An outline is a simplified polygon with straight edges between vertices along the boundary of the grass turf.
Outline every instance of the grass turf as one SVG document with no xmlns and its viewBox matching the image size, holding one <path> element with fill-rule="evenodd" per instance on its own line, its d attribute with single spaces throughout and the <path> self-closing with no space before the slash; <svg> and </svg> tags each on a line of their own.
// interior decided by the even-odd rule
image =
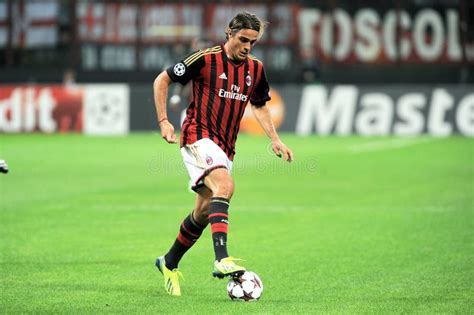
<svg viewBox="0 0 474 315">
<path fill-rule="evenodd" d="M 0 313 L 215 313 L 230 314 L 253 313 L 469 313 L 474 311 L 473 162 L 474 140 L 466 138 L 329 138 L 283 136 L 284 141 L 294 150 L 296 161 L 289 165 L 268 154 L 266 138 L 240 136 L 233 170 L 237 189 L 231 204 L 229 248 L 231 254 L 246 259 L 245 265 L 260 275 L 264 283 L 264 295 L 258 303 L 235 303 L 226 298 L 225 282 L 210 278 L 213 256 L 209 230 L 183 260 L 180 267 L 184 275 L 182 298 L 171 298 L 164 292 L 161 276 L 153 265 L 156 257 L 168 250 L 176 235 L 180 222 L 192 209 L 195 196 L 187 191 L 187 177 L 177 146 L 165 144 L 157 134 L 135 134 L 130 136 L 113 138 L 75 135 L 0 135 L 0 156 L 10 164 L 10 174 L 0 176 Z"/>
</svg>

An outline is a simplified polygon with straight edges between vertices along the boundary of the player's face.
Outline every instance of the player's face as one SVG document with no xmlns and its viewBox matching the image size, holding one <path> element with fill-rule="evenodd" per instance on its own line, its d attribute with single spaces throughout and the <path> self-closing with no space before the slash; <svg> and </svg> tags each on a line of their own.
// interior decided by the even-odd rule
<svg viewBox="0 0 474 315">
<path fill-rule="evenodd" d="M 235 61 L 242 61 L 246 59 L 251 49 L 256 42 L 259 34 L 257 31 L 249 29 L 242 29 L 235 34 L 230 36 L 226 44 L 227 51 L 231 59 Z"/>
</svg>

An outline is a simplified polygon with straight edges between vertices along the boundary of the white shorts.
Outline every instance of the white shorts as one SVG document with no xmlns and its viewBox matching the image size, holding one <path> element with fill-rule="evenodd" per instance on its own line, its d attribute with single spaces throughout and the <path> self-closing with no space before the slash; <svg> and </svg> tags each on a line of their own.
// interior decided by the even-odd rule
<svg viewBox="0 0 474 315">
<path fill-rule="evenodd" d="M 190 188 L 195 191 L 204 185 L 203 179 L 209 174 L 210 171 L 219 168 L 226 168 L 230 174 L 232 168 L 233 162 L 229 160 L 226 154 L 218 145 L 208 138 L 199 140 L 192 144 L 186 145 L 181 148 L 181 153 L 190 178 Z"/>
</svg>

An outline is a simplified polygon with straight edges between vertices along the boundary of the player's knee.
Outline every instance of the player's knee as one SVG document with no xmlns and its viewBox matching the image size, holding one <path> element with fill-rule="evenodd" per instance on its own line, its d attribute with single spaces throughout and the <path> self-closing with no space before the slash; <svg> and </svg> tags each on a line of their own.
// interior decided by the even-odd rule
<svg viewBox="0 0 474 315">
<path fill-rule="evenodd" d="M 221 181 L 219 183 L 216 190 L 213 195 L 216 197 L 222 197 L 227 199 L 231 199 L 232 196 L 234 191 L 234 182 L 230 176 L 229 178 Z"/>
</svg>

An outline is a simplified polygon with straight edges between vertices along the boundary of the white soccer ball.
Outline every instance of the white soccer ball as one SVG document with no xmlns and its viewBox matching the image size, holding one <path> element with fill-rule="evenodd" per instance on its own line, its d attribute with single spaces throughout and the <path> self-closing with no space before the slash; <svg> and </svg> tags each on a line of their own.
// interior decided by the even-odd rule
<svg viewBox="0 0 474 315">
<path fill-rule="evenodd" d="M 257 274 L 251 271 L 246 271 L 238 278 L 230 279 L 227 285 L 227 291 L 229 296 L 232 300 L 249 301 L 257 301 L 261 296 L 263 292 L 263 284 L 261 280 Z"/>
</svg>

